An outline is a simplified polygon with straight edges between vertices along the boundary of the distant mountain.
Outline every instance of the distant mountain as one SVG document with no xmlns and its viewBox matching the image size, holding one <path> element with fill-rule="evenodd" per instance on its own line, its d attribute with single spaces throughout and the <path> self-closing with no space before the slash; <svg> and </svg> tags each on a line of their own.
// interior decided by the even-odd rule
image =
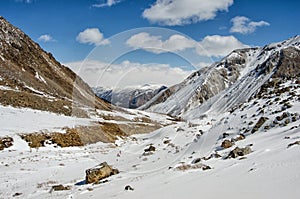
<svg viewBox="0 0 300 199">
<path fill-rule="evenodd" d="M 121 89 L 111 90 L 113 89 L 108 89 L 101 87 L 93 88 L 94 91 L 96 95 L 100 98 L 117 106 L 133 109 L 137 108 L 143 105 L 153 98 L 155 95 L 168 88 L 165 86 L 155 85 L 151 85 L 147 84 L 142 86 L 136 87 L 130 87 Z"/>
<path fill-rule="evenodd" d="M 86 116 L 85 107 L 89 106 L 104 110 L 109 110 L 111 105 L 97 98 L 94 94 L 92 90 L 84 81 L 68 68 L 62 65 L 53 58 L 52 54 L 48 53 L 41 49 L 39 45 L 33 41 L 24 33 L 19 29 L 12 25 L 2 17 L 0 17 L 0 104 L 5 105 L 10 105 L 16 107 L 26 107 L 68 115 L 72 115 L 72 112 L 81 116 Z M 74 112 L 75 105 L 78 109 Z"/>
<path fill-rule="evenodd" d="M 219 62 L 213 64 L 194 73 L 181 83 L 169 88 L 155 97 L 139 109 L 174 115 L 183 115 L 192 117 L 196 117 L 208 111 L 226 111 L 246 101 L 252 96 L 260 90 L 262 86 L 270 80 L 275 78 L 284 79 L 299 78 L 300 74 L 300 36 L 296 36 L 292 38 L 281 42 L 275 43 L 259 48 L 252 48 L 235 50 Z"/>
</svg>

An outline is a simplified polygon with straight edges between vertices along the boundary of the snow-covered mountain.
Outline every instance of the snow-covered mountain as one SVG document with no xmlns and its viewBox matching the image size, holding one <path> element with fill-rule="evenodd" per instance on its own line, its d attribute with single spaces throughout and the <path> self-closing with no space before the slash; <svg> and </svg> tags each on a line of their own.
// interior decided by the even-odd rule
<svg viewBox="0 0 300 199">
<path fill-rule="evenodd" d="M 253 94 L 257 92 L 263 84 L 271 78 L 287 78 L 300 76 L 298 67 L 299 61 L 300 36 L 296 36 L 285 41 L 272 44 L 259 48 L 254 48 L 235 50 L 219 62 L 211 65 L 210 67 L 204 68 L 190 75 L 186 80 L 179 84 L 169 88 L 155 97 L 139 109 L 174 115 L 191 115 L 198 117 L 209 109 L 214 110 L 227 110 L 249 99 Z"/>
<path fill-rule="evenodd" d="M 115 105 L 120 107 L 134 109 L 139 107 L 143 105 L 153 98 L 156 95 L 167 88 L 166 86 L 157 85 L 153 85 L 145 84 L 147 85 L 133 87 L 129 87 L 120 89 L 109 89 L 101 87 L 99 87 L 93 88 L 94 93 L 100 98 Z"/>
</svg>

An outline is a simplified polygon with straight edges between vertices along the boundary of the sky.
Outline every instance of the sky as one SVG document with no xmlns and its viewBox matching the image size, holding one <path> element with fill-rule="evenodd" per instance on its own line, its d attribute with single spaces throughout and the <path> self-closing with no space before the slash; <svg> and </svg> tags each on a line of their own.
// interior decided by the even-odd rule
<svg viewBox="0 0 300 199">
<path fill-rule="evenodd" d="M 45 50 L 52 53 L 57 60 L 68 66 L 92 86 L 118 87 L 138 85 L 146 83 L 172 85 L 181 81 L 194 71 L 215 61 L 219 60 L 235 49 L 259 46 L 263 46 L 269 43 L 276 42 L 298 35 L 300 31 L 299 21 L 300 17 L 300 1 L 290 0 L 255 0 L 249 1 L 241 0 L 108 0 L 0 0 L 0 15 L 27 34 Z"/>
</svg>

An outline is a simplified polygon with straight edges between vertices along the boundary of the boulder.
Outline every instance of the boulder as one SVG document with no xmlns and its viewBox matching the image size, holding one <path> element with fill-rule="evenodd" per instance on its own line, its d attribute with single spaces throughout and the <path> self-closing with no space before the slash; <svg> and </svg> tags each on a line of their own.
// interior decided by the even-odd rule
<svg viewBox="0 0 300 199">
<path fill-rule="evenodd" d="M 9 137 L 3 137 L 5 138 L 0 138 L 0 150 L 3 150 L 4 148 L 8 148 L 12 146 L 13 144 L 13 138 Z"/>
<path fill-rule="evenodd" d="M 222 148 L 229 148 L 235 144 L 229 140 L 224 140 L 221 145 Z"/>
<path fill-rule="evenodd" d="M 133 191 L 135 189 L 130 186 L 131 185 L 126 185 L 125 188 L 126 191 Z"/>
<path fill-rule="evenodd" d="M 104 162 L 92 168 L 86 170 L 86 184 L 94 183 L 98 183 L 101 180 L 110 176 L 118 174 L 120 172 L 116 169 L 114 169 L 109 165 L 106 163 L 108 162 Z"/>
<path fill-rule="evenodd" d="M 252 152 L 251 148 L 249 147 L 251 146 L 246 146 L 248 147 L 242 148 L 237 147 L 231 151 L 230 152 L 227 158 L 237 158 L 237 157 L 246 155 Z"/>
</svg>

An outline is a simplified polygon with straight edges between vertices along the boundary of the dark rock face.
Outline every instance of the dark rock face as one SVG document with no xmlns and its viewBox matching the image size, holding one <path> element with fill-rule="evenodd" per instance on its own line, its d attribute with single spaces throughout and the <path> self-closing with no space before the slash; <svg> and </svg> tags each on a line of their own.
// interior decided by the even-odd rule
<svg viewBox="0 0 300 199">
<path fill-rule="evenodd" d="M 0 90 L 0 104 L 5 105 L 10 105 L 16 107 L 27 107 L 40 110 L 53 112 L 68 115 L 72 115 L 72 102 L 75 102 L 78 106 L 77 114 L 84 117 L 87 114 L 80 108 L 83 106 L 89 106 L 107 110 L 110 110 L 110 105 L 96 98 L 90 87 L 79 77 L 68 68 L 56 61 L 52 54 L 43 51 L 38 44 L 34 42 L 24 33 L 19 29 L 13 26 L 2 17 L 0 17 L 0 86 L 3 86 Z"/>
<path fill-rule="evenodd" d="M 104 162 L 93 168 L 86 170 L 86 184 L 94 183 L 98 183 L 99 181 L 108 177 L 114 175 L 118 174 L 120 172 L 116 169 L 114 169 L 109 165 L 105 162 Z"/>
</svg>

